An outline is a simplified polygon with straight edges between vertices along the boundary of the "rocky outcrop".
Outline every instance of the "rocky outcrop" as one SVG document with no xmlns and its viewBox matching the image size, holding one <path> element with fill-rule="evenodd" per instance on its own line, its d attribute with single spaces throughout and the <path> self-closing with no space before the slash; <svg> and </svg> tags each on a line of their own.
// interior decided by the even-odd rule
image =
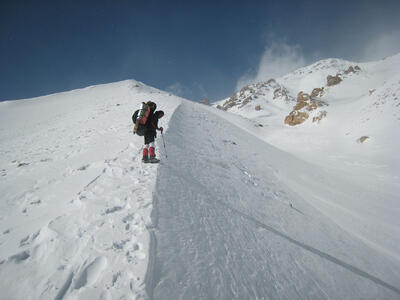
<svg viewBox="0 0 400 300">
<path fill-rule="evenodd" d="M 357 73 L 362 70 L 361 69 L 360 67 L 356 65 L 357 66 L 348 66 L 350 67 L 346 70 L 345 71 L 339 72 L 334 76 L 330 75 L 327 76 L 327 86 L 331 86 L 339 84 L 343 79 L 343 75 L 348 75 L 352 73 Z"/>
<path fill-rule="evenodd" d="M 308 119 L 309 117 L 309 116 L 306 112 L 302 112 L 295 110 L 293 110 L 285 119 L 285 124 L 292 126 L 298 125 L 302 123 Z"/>
<path fill-rule="evenodd" d="M 318 97 L 322 97 L 324 93 L 324 87 L 320 88 L 314 88 L 311 94 L 311 98 L 313 99 Z"/>
<path fill-rule="evenodd" d="M 364 136 L 360 137 L 357 141 L 360 143 L 364 143 L 368 138 L 369 140 L 369 136 Z"/>
<path fill-rule="evenodd" d="M 356 73 L 361 70 L 359 66 L 355 65 L 357 66 L 352 67 L 354 66 L 350 66 L 345 72 L 344 70 L 344 74 Z"/>
<path fill-rule="evenodd" d="M 306 101 L 310 100 L 310 96 L 308 94 L 301 91 L 300 91 L 297 96 L 297 103 L 293 108 L 293 110 L 297 110 L 297 111 L 303 108 L 308 105 L 308 102 Z"/>
<path fill-rule="evenodd" d="M 300 91 L 297 96 L 297 102 L 304 102 L 310 99 L 310 95 L 306 93 L 305 93 L 302 91 Z"/>
<path fill-rule="evenodd" d="M 302 91 L 299 92 L 297 98 L 297 102 L 293 109 L 285 119 L 285 124 L 292 126 L 298 125 L 306 121 L 309 117 L 309 115 L 314 115 L 312 119 L 312 123 L 318 123 L 327 116 L 327 111 L 318 109 L 324 106 L 327 106 L 328 104 L 320 99 L 325 93 L 325 87 L 320 88 L 314 88 L 310 95 Z M 327 87 L 338 85 L 344 78 L 350 74 L 359 72 L 361 70 L 359 66 L 350 66 L 346 71 L 338 72 L 335 76 L 329 75 L 327 77 Z"/>
<path fill-rule="evenodd" d="M 252 101 L 259 98 L 264 97 L 270 96 L 274 100 L 282 100 L 287 102 L 294 101 L 294 99 L 286 88 L 282 86 L 273 79 L 271 79 L 265 82 L 261 82 L 243 87 L 239 92 L 235 93 L 220 106 L 216 108 L 219 108 L 225 110 L 235 107 L 241 108 Z"/>
<path fill-rule="evenodd" d="M 337 76 L 328 75 L 327 78 L 327 85 L 328 87 L 331 86 L 339 84 L 342 80 L 340 76 L 340 74 L 335 75 Z"/>
<path fill-rule="evenodd" d="M 311 112 L 318 109 L 320 107 L 327 106 L 327 103 L 321 100 L 315 99 L 316 95 L 320 95 L 323 88 L 319 89 L 313 89 L 314 94 L 314 98 L 308 94 L 302 91 L 299 92 L 297 96 L 297 102 L 293 109 L 285 119 L 284 123 L 291 126 L 299 125 L 308 119 Z M 326 111 L 322 112 L 319 112 L 319 114 L 313 118 L 313 122 L 319 122 L 322 118 L 326 117 L 327 113 Z"/>
<path fill-rule="evenodd" d="M 287 89 L 281 86 L 279 86 L 274 89 L 273 99 L 275 100 L 278 99 L 282 99 L 286 102 L 289 102 L 294 99 L 289 95 L 289 93 Z"/>
</svg>

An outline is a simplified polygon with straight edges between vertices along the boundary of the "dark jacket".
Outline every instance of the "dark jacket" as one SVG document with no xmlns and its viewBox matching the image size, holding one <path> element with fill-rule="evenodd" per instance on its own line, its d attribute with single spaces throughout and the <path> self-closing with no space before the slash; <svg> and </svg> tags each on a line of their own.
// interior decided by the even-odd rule
<svg viewBox="0 0 400 300">
<path fill-rule="evenodd" d="M 160 128 L 158 128 L 158 123 L 159 119 L 154 113 L 150 115 L 145 125 L 146 127 L 145 136 L 152 137 L 156 137 L 157 135 L 157 134 L 156 130 Z"/>
</svg>

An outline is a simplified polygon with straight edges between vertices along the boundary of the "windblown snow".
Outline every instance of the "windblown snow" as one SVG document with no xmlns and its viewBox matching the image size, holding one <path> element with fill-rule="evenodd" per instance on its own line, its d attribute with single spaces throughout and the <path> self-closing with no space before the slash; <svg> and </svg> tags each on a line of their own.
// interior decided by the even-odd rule
<svg viewBox="0 0 400 300">
<path fill-rule="evenodd" d="M 327 117 L 318 124 L 308 122 L 291 128 L 283 123 L 300 90 L 310 93 L 313 88 L 323 86 L 326 76 L 347 68 L 352 63 L 339 60 L 325 60 L 277 79 L 275 84 L 285 89 L 290 97 L 280 102 L 263 90 L 258 90 L 258 96 L 241 107 L 233 107 L 225 111 L 186 100 L 131 80 L 36 98 L 0 103 L 0 299 L 327 299 L 398 299 L 400 295 L 400 172 L 398 135 L 400 118 L 400 55 L 377 62 L 359 65 L 362 71 L 348 76 L 338 85 L 327 89 L 322 99 L 328 103 Z M 166 114 L 159 123 L 166 131 L 156 139 L 156 150 L 161 164 L 141 164 L 142 137 L 132 135 L 131 115 L 143 101 L 151 100 Z M 364 143 L 358 139 L 362 136 L 369 136 Z"/>
</svg>

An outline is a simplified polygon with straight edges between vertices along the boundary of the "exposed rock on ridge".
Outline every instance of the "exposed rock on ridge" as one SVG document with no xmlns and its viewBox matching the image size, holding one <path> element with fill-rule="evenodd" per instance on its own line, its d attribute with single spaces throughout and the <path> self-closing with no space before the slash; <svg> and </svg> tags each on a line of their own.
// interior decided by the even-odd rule
<svg viewBox="0 0 400 300">
<path fill-rule="evenodd" d="M 318 88 L 313 90 L 312 96 L 302 91 L 299 92 L 297 98 L 297 104 L 293 108 L 293 109 L 285 119 L 284 123 L 291 126 L 299 125 L 308 119 L 311 112 L 318 109 L 320 107 L 327 106 L 327 103 L 319 99 L 315 99 L 318 95 L 322 95 L 324 88 Z M 327 113 L 326 111 L 322 111 L 324 112 L 319 112 L 318 116 L 313 118 L 313 122 L 319 122 L 322 118 L 326 117 Z"/>
<path fill-rule="evenodd" d="M 233 107 L 241 108 L 252 101 L 252 100 L 272 94 L 272 100 L 282 100 L 286 102 L 294 101 L 294 99 L 286 88 L 278 83 L 273 79 L 271 79 L 265 82 L 261 82 L 243 87 L 239 92 L 235 93 L 227 100 L 222 105 L 218 105 L 217 108 L 224 110 L 227 110 Z"/>
</svg>

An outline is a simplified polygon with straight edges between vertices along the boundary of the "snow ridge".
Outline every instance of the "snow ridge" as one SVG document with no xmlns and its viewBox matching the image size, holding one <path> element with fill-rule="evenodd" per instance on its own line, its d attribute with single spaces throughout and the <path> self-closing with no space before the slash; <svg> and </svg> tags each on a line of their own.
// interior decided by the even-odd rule
<svg viewBox="0 0 400 300">
<path fill-rule="evenodd" d="M 170 152 L 168 161 L 160 166 L 155 187 L 152 218 L 154 238 L 151 247 L 156 249 L 151 252 L 149 274 L 146 278 L 146 289 L 150 298 L 159 299 L 215 298 L 244 299 L 266 298 L 305 299 L 311 298 L 364 297 L 391 298 L 400 293 L 395 283 L 400 274 L 390 266 L 392 262 L 329 220 L 290 187 L 291 181 L 290 168 L 307 170 L 312 173 L 318 171 L 315 166 L 300 162 L 241 130 L 199 105 L 183 103 L 177 109 L 172 117 L 166 137 Z M 334 179 L 321 177 L 321 182 Z M 360 251 L 362 255 L 348 255 Z"/>
</svg>

